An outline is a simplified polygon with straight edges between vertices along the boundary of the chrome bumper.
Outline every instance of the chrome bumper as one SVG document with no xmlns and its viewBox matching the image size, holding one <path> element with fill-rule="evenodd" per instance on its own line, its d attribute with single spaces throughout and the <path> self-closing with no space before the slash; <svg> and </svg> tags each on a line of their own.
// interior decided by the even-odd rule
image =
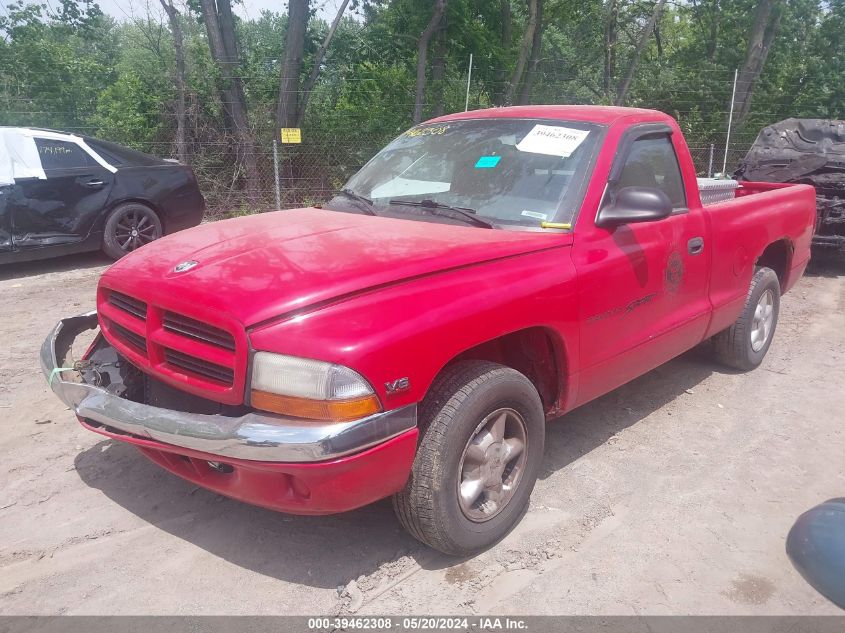
<svg viewBox="0 0 845 633">
<path fill-rule="evenodd" d="M 96 311 L 82 315 L 64 319 L 58 323 L 42 345 L 40 359 L 43 371 L 54 393 L 82 419 L 159 442 L 229 458 L 278 462 L 317 462 L 351 454 L 383 442 L 416 426 L 416 404 L 350 422 L 326 423 L 251 411 L 240 417 L 187 413 L 146 405 L 117 396 L 101 387 L 83 382 L 80 371 L 62 369 L 74 339 L 82 332 L 97 327 Z"/>
</svg>

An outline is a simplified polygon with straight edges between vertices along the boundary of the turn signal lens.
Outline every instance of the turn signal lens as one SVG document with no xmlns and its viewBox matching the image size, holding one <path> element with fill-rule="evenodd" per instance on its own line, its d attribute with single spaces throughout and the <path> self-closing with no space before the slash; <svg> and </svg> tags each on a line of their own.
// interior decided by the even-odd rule
<svg viewBox="0 0 845 633">
<path fill-rule="evenodd" d="M 319 420 L 348 421 L 362 418 L 379 412 L 381 408 L 378 398 L 375 394 L 357 398 L 344 400 L 316 400 L 275 394 L 259 390 L 251 390 L 251 405 L 255 408 L 289 416 Z"/>
</svg>

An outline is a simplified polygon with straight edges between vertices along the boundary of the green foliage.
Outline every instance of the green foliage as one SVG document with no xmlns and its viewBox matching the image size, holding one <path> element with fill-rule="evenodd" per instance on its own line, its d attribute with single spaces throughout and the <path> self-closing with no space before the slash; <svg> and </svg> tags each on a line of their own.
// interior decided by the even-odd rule
<svg viewBox="0 0 845 633">
<path fill-rule="evenodd" d="M 173 156 L 175 126 L 174 45 L 167 21 L 152 2 L 150 16 L 116 24 L 91 0 L 62 0 L 48 5 L 15 0 L 0 19 L 0 124 L 40 126 L 89 132 L 159 155 Z M 417 40 L 431 16 L 433 2 L 414 0 L 359 0 L 355 17 L 344 17 L 328 51 L 305 116 L 302 145 L 282 147 L 283 198 L 291 205 L 337 187 L 381 146 L 410 125 L 416 81 Z M 723 144 L 734 70 L 743 63 L 756 0 L 699 0 L 668 3 L 639 60 L 626 104 L 661 109 L 677 117 L 692 145 Z M 790 116 L 845 118 L 845 0 L 785 0 L 778 32 L 754 93 L 751 112 L 743 128 L 735 131 L 737 146 L 746 147 L 762 126 Z M 544 0 L 543 43 L 531 96 L 532 103 L 610 103 L 631 59 L 640 31 L 655 7 L 655 0 L 617 0 L 616 40 L 605 71 L 609 0 Z M 500 104 L 510 81 L 527 17 L 525 0 L 510 0 L 511 41 L 503 41 L 503 17 L 499 0 L 449 0 L 444 25 L 429 47 L 425 114 L 463 110 L 469 54 L 474 58 L 470 108 Z M 218 87 L 219 70 L 210 58 L 204 29 L 195 3 L 181 19 L 187 65 L 187 129 L 190 158 L 212 206 L 239 207 L 237 162 Z M 241 75 L 263 176 L 264 202 L 272 205 L 272 146 L 275 106 L 287 19 L 285 14 L 266 11 L 251 19 L 236 19 Z M 302 80 L 306 77 L 330 24 L 313 16 L 306 35 Z M 432 79 L 437 56 L 443 55 L 443 79 Z"/>
<path fill-rule="evenodd" d="M 0 19 L 0 34 L 2 43 L 0 59 L 0 83 L 3 87 L 0 101 L 3 105 L 3 122 L 15 125 L 32 125 L 82 130 L 87 128 L 88 119 L 95 110 L 99 95 L 114 81 L 113 60 L 118 49 L 114 22 L 100 12 L 96 5 L 77 5 L 71 0 L 64 0 L 57 14 L 47 13 L 46 5 L 26 4 L 21 0 L 7 6 L 8 14 Z"/>
</svg>

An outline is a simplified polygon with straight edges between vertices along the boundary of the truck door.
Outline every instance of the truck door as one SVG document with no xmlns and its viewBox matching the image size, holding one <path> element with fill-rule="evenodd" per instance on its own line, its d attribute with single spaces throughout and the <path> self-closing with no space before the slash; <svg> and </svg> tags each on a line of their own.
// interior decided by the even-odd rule
<svg viewBox="0 0 845 633">
<path fill-rule="evenodd" d="M 616 387 L 672 358 L 701 342 L 710 312 L 707 291 L 709 246 L 705 241 L 706 224 L 701 207 L 689 208 L 677 151 L 685 147 L 681 139 L 673 138 L 674 130 L 663 124 L 644 124 L 630 129 L 620 142 L 603 201 L 606 205 L 615 190 L 630 186 L 657 188 L 672 200 L 673 214 L 657 221 L 624 223 L 605 228 L 593 224 L 576 237 L 573 256 L 579 279 L 581 320 L 581 371 L 578 402 L 583 403 Z"/>
<path fill-rule="evenodd" d="M 113 180 L 113 174 L 102 166 L 80 146 L 70 141 L 34 137 L 47 180 L 32 178 L 18 180 L 16 194 L 10 202 L 12 233 L 15 248 L 23 249 L 75 242 L 85 238 L 99 213 L 105 208 Z"/>
</svg>

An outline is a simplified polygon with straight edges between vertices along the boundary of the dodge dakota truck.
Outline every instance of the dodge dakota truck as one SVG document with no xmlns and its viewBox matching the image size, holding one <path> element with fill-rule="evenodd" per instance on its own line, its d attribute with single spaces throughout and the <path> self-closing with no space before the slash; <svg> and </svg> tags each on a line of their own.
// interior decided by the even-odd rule
<svg viewBox="0 0 845 633">
<path fill-rule="evenodd" d="M 545 424 L 706 341 L 717 359 L 741 371 L 760 365 L 775 335 L 781 295 L 797 283 L 808 262 L 816 214 L 812 186 L 745 182 L 725 188 L 724 200 L 702 205 L 694 166 L 678 124 L 658 111 L 610 107 L 530 106 L 474 111 L 446 116 L 412 127 L 380 151 L 323 207 L 281 211 L 215 222 L 167 236 L 129 254 L 101 275 L 94 312 L 62 320 L 45 340 L 40 359 L 51 388 L 90 431 L 133 445 L 159 466 L 199 486 L 245 502 L 288 513 L 319 514 L 342 512 L 391 496 L 398 520 L 418 540 L 448 554 L 467 555 L 499 541 L 525 513 L 543 458 Z M 83 332 L 94 340 L 79 354 Z"/>
</svg>

